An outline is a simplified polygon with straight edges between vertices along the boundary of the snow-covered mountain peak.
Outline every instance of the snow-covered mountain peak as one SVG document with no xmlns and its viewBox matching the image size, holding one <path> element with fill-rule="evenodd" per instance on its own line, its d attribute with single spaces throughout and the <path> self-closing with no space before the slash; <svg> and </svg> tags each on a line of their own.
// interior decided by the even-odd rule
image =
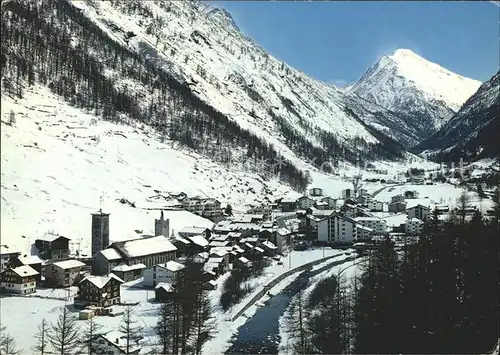
<svg viewBox="0 0 500 355">
<path fill-rule="evenodd" d="M 226 27 L 233 27 L 235 30 L 240 31 L 239 27 L 238 27 L 233 18 L 229 12 L 223 8 L 221 8 L 210 6 L 209 8 L 207 5 L 207 16 L 213 19 L 218 22 L 222 25 Z"/>
<path fill-rule="evenodd" d="M 463 103 L 476 92 L 482 82 L 465 77 L 450 71 L 433 62 L 429 61 L 408 49 L 398 49 L 393 54 L 387 57 L 397 66 L 398 73 L 407 79 L 413 81 L 417 87 L 426 93 L 445 102 L 448 107 L 457 112 Z"/>
<path fill-rule="evenodd" d="M 481 84 L 481 82 L 454 73 L 424 58 L 408 49 L 399 49 L 390 55 L 382 57 L 377 63 L 370 67 L 357 83 L 350 89 L 351 93 L 401 115 L 407 118 L 407 124 L 415 127 L 422 135 L 422 139 L 434 133 L 456 113 L 469 97 L 475 93 Z"/>
</svg>

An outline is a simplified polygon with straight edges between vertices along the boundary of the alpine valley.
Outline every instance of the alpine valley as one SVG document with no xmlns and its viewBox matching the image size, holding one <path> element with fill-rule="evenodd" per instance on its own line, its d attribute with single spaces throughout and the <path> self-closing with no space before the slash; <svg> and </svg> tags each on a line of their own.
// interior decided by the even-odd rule
<svg viewBox="0 0 500 355">
<path fill-rule="evenodd" d="M 427 140 L 423 147 L 439 151 L 455 144 L 452 138 L 446 138 L 446 145 L 436 143 L 440 136 L 453 137 L 457 130 L 470 137 L 480 135 L 474 121 L 481 120 L 481 127 L 498 123 L 498 76 L 486 84 L 453 73 L 405 49 L 383 57 L 352 86 L 344 89 L 319 81 L 275 58 L 242 33 L 229 14 L 204 2 L 192 1 L 127 1 L 14 0 L 2 2 L 1 66 L 2 70 L 2 236 L 12 234 L 34 217 L 41 222 L 29 225 L 33 234 L 53 229 L 78 236 L 88 235 L 87 221 L 71 222 L 73 216 L 91 213 L 104 193 L 108 211 L 124 213 L 123 200 L 135 207 L 127 210 L 131 220 L 140 221 L 140 208 L 166 207 L 175 191 L 211 196 L 242 210 L 249 205 L 269 201 L 292 190 L 301 192 L 312 183 L 336 193 L 350 183 L 340 177 L 359 173 L 358 165 L 388 170 L 391 177 L 411 167 L 433 167 L 434 163 L 407 150 Z M 483 123 L 482 111 L 492 113 Z M 123 238 L 133 227 L 123 229 Z"/>
</svg>

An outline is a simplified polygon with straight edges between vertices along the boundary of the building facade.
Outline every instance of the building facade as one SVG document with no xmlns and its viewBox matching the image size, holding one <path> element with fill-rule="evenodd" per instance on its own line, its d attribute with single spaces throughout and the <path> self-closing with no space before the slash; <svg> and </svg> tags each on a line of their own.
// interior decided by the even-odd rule
<svg viewBox="0 0 500 355">
<path fill-rule="evenodd" d="M 75 307 L 80 308 L 85 308 L 90 306 L 99 307 L 106 307 L 121 303 L 120 302 L 120 286 L 124 281 L 115 275 L 111 274 L 108 276 L 97 276 L 91 275 L 87 276 L 78 283 L 78 295 L 75 297 L 74 302 Z"/>
<path fill-rule="evenodd" d="M 77 282 L 80 275 L 80 271 L 86 265 L 78 260 L 66 260 L 52 263 L 45 266 L 45 279 L 47 284 L 54 287 L 64 287 L 73 286 Z"/>
<path fill-rule="evenodd" d="M 423 221 L 417 218 L 413 218 L 406 220 L 405 227 L 405 232 L 409 235 L 419 235 L 422 233 L 424 224 Z"/>
<path fill-rule="evenodd" d="M 14 248 L 4 245 L 0 245 L 0 272 L 1 272 L 7 269 L 12 261 L 20 255 L 20 252 Z"/>
<path fill-rule="evenodd" d="M 109 245 L 109 213 L 103 213 L 101 209 L 98 213 L 92 213 L 91 238 L 91 251 L 92 255 L 108 247 Z"/>
<path fill-rule="evenodd" d="M 173 261 L 169 261 L 169 262 L 162 264 L 155 265 L 151 267 L 144 270 L 143 275 L 143 285 L 147 287 L 155 287 L 159 283 L 167 283 L 172 285 L 176 285 L 176 279 L 181 272 L 185 269 L 185 266 L 177 262 Z"/>
<path fill-rule="evenodd" d="M 36 281 L 39 274 L 38 272 L 29 266 L 21 266 L 14 268 L 8 268 L 0 273 L 0 290 L 7 293 L 28 294 L 36 292 Z"/>
<path fill-rule="evenodd" d="M 36 239 L 35 241 L 35 245 L 38 250 L 40 257 L 45 260 L 49 259 L 54 260 L 63 260 L 69 258 L 69 238 L 62 236 L 48 233 L 43 236 Z"/>
<path fill-rule="evenodd" d="M 383 203 L 379 201 L 375 200 L 371 200 L 367 203 L 369 211 L 383 211 Z"/>
<path fill-rule="evenodd" d="M 355 220 L 359 225 L 369 228 L 373 231 L 373 235 L 383 235 L 387 233 L 387 228 L 386 221 L 380 218 L 376 217 L 356 217 Z"/>
<path fill-rule="evenodd" d="M 416 218 L 421 220 L 424 221 L 429 217 L 430 212 L 430 208 L 426 206 L 419 204 L 418 205 L 408 208 L 407 207 L 407 211 L 408 219 Z"/>
<path fill-rule="evenodd" d="M 350 218 L 337 215 L 332 215 L 322 220 L 317 223 L 317 227 L 318 241 L 331 243 L 338 244 L 346 244 L 353 243 L 357 236 L 356 221 Z"/>
</svg>

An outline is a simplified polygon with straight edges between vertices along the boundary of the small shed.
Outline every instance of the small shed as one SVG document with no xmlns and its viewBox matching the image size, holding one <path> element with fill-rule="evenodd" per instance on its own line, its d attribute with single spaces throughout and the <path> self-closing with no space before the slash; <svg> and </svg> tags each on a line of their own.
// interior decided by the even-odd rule
<svg viewBox="0 0 500 355">
<path fill-rule="evenodd" d="M 84 309 L 79 312 L 79 319 L 82 320 L 88 320 L 96 316 L 96 310 L 94 309 Z"/>
<path fill-rule="evenodd" d="M 175 290 L 171 283 L 167 283 L 161 282 L 156 285 L 155 290 L 155 299 L 160 302 L 165 302 L 173 299 L 175 294 Z"/>
</svg>

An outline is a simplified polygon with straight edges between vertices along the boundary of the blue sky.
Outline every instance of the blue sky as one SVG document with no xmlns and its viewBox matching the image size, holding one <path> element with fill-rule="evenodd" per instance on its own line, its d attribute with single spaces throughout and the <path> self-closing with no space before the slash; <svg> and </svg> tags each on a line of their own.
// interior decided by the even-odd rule
<svg viewBox="0 0 500 355">
<path fill-rule="evenodd" d="M 410 49 L 427 59 L 459 74 L 483 81 L 488 79 L 499 70 L 499 23 L 500 7 L 492 2 L 469 1 L 465 2 L 362 2 L 355 1 L 339 2 L 217 1 L 212 5 L 225 8 L 231 15 L 244 34 L 253 39 L 261 46 L 276 57 L 318 79 L 342 85 L 354 82 L 383 55 L 392 53 L 397 48 Z"/>
</svg>

